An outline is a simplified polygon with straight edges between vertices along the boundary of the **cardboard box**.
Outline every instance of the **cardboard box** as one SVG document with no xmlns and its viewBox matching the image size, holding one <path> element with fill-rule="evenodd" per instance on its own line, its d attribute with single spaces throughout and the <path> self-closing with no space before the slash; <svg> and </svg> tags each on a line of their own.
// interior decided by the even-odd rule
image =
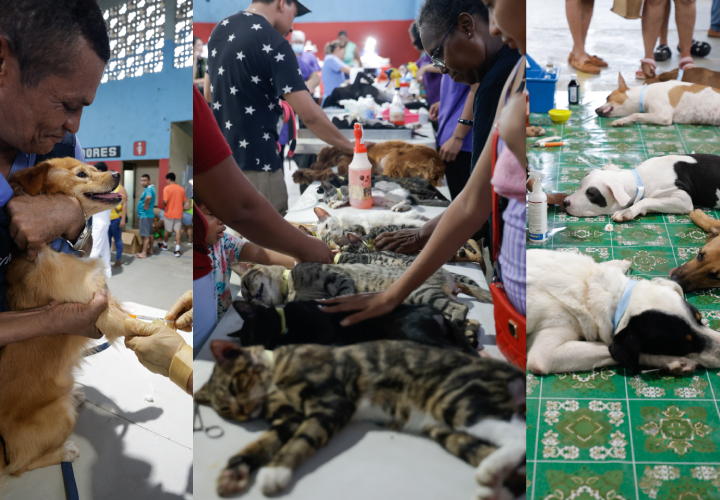
<svg viewBox="0 0 720 500">
<path fill-rule="evenodd" d="M 142 251 L 142 241 L 139 235 L 139 230 L 137 229 L 125 230 L 121 235 L 124 247 L 123 248 L 123 253 L 133 255 Z M 113 239 L 112 244 L 112 252 L 115 253 L 115 244 Z"/>
</svg>

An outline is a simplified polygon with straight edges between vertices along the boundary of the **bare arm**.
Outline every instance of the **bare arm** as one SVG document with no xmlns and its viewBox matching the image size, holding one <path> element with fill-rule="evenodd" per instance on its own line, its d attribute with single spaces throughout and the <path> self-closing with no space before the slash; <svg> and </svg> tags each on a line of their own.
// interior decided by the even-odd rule
<svg viewBox="0 0 720 500">
<path fill-rule="evenodd" d="M 196 175 L 195 189 L 196 197 L 204 203 L 210 211 L 227 225 L 239 232 L 256 244 L 283 254 L 292 256 L 299 262 L 309 262 L 332 263 L 333 255 L 329 248 L 319 239 L 306 235 L 286 221 L 269 202 L 266 198 L 261 195 L 247 179 L 237 165 L 233 157 L 229 156 L 210 171 Z"/>
<path fill-rule="evenodd" d="M 280 265 L 290 269 L 294 268 L 295 263 L 294 259 L 288 256 L 269 250 L 248 241 L 241 249 L 239 262 L 249 262 L 266 265 Z"/>
<path fill-rule="evenodd" d="M 144 200 L 144 208 L 145 210 L 149 210 L 150 206 L 151 198 L 150 196 L 146 196 Z"/>
<path fill-rule="evenodd" d="M 124 228 L 125 224 L 127 209 L 127 192 L 121 184 L 119 187 L 119 192 L 122 197 L 122 206 L 120 224 L 120 228 Z"/>
<path fill-rule="evenodd" d="M 349 75 L 351 71 L 349 66 L 345 66 L 341 68 L 340 71 L 341 72 L 346 74 Z"/>
<path fill-rule="evenodd" d="M 303 90 L 284 95 L 285 99 L 299 116 L 305 125 L 319 138 L 329 144 L 339 148 L 348 154 L 353 152 L 354 146 L 333 124 L 317 103 L 313 99 L 309 92 Z"/>
<path fill-rule="evenodd" d="M 316 88 L 319 84 L 321 79 L 319 74 L 320 73 L 316 71 L 311 74 L 310 78 L 306 81 L 306 85 L 311 95 L 315 90 Z"/>
<path fill-rule="evenodd" d="M 204 77 L 203 84 L 203 88 L 204 96 L 207 102 L 210 103 L 212 98 L 211 93 L 211 86 L 210 82 L 209 75 L 207 72 Z"/>
</svg>

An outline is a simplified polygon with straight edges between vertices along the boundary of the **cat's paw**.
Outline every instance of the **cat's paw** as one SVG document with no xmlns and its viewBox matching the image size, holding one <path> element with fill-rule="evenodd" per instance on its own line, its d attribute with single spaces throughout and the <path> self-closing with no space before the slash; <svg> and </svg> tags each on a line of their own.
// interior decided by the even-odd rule
<svg viewBox="0 0 720 500">
<path fill-rule="evenodd" d="M 242 463 L 237 466 L 225 469 L 221 474 L 217 481 L 217 494 L 221 497 L 225 497 L 233 495 L 246 489 L 248 485 L 250 473 L 250 467 L 246 464 Z"/>
<path fill-rule="evenodd" d="M 409 201 L 406 200 L 399 203 L 398 203 L 391 208 L 391 211 L 396 212 L 406 212 L 411 210 L 412 208 Z"/>
<path fill-rule="evenodd" d="M 696 370 L 699 364 L 694 360 L 686 358 L 679 358 L 670 362 L 666 365 L 665 369 L 670 372 L 677 375 L 687 374 L 692 372 Z"/>
<path fill-rule="evenodd" d="M 62 462 L 74 462 L 80 455 L 79 449 L 76 444 L 72 441 L 68 440 L 63 444 L 62 457 Z"/>
<path fill-rule="evenodd" d="M 341 201 L 334 201 L 329 203 L 328 202 L 328 207 L 332 209 L 336 209 L 341 207 L 345 205 L 345 202 Z"/>
<path fill-rule="evenodd" d="M 524 439 L 509 443 L 495 451 L 483 460 L 477 467 L 475 476 L 479 485 L 489 487 L 494 489 L 500 486 L 505 477 L 519 465 L 525 459 L 526 453 L 526 448 Z"/>
<path fill-rule="evenodd" d="M 258 474 L 257 480 L 264 495 L 269 495 L 277 493 L 285 489 L 289 484 L 292 478 L 292 469 L 285 467 L 263 467 Z"/>
</svg>

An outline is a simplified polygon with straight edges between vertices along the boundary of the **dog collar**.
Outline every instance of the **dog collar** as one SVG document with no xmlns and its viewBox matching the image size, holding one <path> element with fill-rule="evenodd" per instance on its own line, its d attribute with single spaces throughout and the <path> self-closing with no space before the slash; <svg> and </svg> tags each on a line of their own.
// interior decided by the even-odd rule
<svg viewBox="0 0 720 500">
<path fill-rule="evenodd" d="M 633 204 L 637 203 L 644 198 L 644 189 L 645 191 L 644 185 L 637 169 L 632 169 L 631 173 L 632 172 L 635 178 L 637 186 L 637 190 L 635 198 Z"/>
<path fill-rule="evenodd" d="M 626 286 L 613 318 L 613 335 L 614 335 L 618 325 L 623 316 L 627 309 L 631 297 L 631 293 L 634 287 L 638 285 L 639 282 L 634 280 L 629 280 Z"/>
<path fill-rule="evenodd" d="M 67 240 L 63 238 L 58 238 L 49 244 L 49 248 L 58 253 L 64 253 L 78 256 L 79 252 L 74 250 L 72 243 Z"/>
<path fill-rule="evenodd" d="M 288 331 L 284 309 L 280 308 L 276 308 L 276 310 L 279 315 L 281 319 L 281 335 L 285 335 Z"/>
<path fill-rule="evenodd" d="M 335 256 L 334 260 L 334 264 L 338 264 L 339 261 L 342 254 L 342 252 L 338 252 Z"/>
<path fill-rule="evenodd" d="M 281 292 L 284 298 L 288 295 L 288 279 L 290 275 L 291 271 L 292 270 L 284 270 L 282 276 Z"/>
<path fill-rule="evenodd" d="M 677 81 L 682 81 L 682 76 L 683 78 L 684 70 L 679 68 L 678 73 Z"/>
<path fill-rule="evenodd" d="M 645 96 L 648 86 L 646 83 L 642 88 L 641 91 L 640 96 L 639 109 L 640 113 L 644 113 L 645 112 L 644 108 L 644 104 Z"/>
</svg>

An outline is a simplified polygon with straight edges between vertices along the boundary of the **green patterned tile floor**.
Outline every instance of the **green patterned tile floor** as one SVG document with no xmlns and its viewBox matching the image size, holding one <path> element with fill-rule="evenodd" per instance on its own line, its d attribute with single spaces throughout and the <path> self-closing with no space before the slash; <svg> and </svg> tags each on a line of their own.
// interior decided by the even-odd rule
<svg viewBox="0 0 720 500">
<path fill-rule="evenodd" d="M 528 417 L 528 498 L 539 500 L 720 500 L 720 372 L 704 370 L 682 377 L 652 372 L 636 376 L 621 368 L 608 368 L 598 371 L 546 376 L 527 375 Z M 530 124 L 544 126 L 548 135 L 560 135 L 567 144 L 555 149 L 530 148 L 535 139 L 529 137 L 527 153 L 530 169 L 544 172 L 544 191 L 573 193 L 587 171 L 611 162 L 623 168 L 633 168 L 651 157 L 667 154 L 707 153 L 720 154 L 720 128 L 703 126 L 661 126 L 638 124 L 617 129 L 611 126 L 612 119 L 599 119 L 593 110 L 605 101 L 606 94 L 584 95 L 583 106 L 572 106 L 573 114 L 565 125 L 553 125 L 547 115 L 530 114 Z M 598 261 L 624 259 L 632 262 L 630 274 L 634 280 L 668 276 L 671 269 L 694 258 L 707 237 L 686 215 L 650 214 L 626 223 L 615 223 L 609 215 L 590 218 L 574 217 L 552 205 L 548 212 L 549 240 L 540 246 L 528 240 L 527 247 L 588 254 Z M 720 288 L 685 294 L 701 312 L 708 326 L 720 331 Z M 720 219 L 720 210 L 704 210 L 711 218 Z M 562 93 L 558 93 L 557 107 L 564 107 Z"/>
</svg>

